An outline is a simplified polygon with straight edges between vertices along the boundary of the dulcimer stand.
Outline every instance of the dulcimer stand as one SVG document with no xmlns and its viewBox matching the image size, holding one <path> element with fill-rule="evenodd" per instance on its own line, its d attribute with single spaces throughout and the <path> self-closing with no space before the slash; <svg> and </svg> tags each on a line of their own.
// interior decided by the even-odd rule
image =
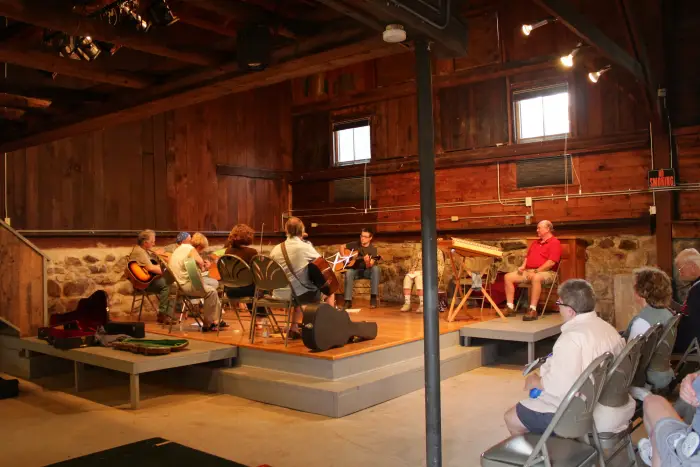
<svg viewBox="0 0 700 467">
<path fill-rule="evenodd" d="M 462 285 L 464 280 L 471 281 L 472 271 L 465 266 L 465 258 L 473 256 L 463 254 L 448 246 L 455 283 L 455 290 L 451 302 L 447 317 L 447 322 L 453 322 L 463 307 L 467 315 L 470 319 L 476 319 L 466 311 L 465 304 L 472 293 L 475 289 L 470 287 L 464 295 L 462 291 Z M 490 279 L 490 273 L 494 259 L 493 257 L 488 257 L 488 264 L 479 273 L 482 278 L 486 276 L 486 283 L 479 289 L 484 297 L 496 311 L 502 320 L 506 320 L 506 318 L 500 309 L 493 300 L 487 290 L 486 286 Z M 458 256 L 462 259 L 458 270 L 456 267 L 456 258 Z M 458 294 L 462 298 L 455 308 Z M 473 255 L 476 256 L 483 257 L 480 255 Z"/>
</svg>

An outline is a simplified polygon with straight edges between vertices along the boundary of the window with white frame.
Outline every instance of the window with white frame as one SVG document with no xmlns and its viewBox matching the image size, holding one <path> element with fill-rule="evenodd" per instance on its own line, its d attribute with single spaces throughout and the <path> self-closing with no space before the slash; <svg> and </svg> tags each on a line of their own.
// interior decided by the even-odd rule
<svg viewBox="0 0 700 467">
<path fill-rule="evenodd" d="M 338 166 L 365 163 L 371 159 L 370 118 L 364 118 L 356 120 L 334 123 L 333 128 L 334 165 Z"/>
<path fill-rule="evenodd" d="M 519 91 L 514 92 L 513 96 L 516 133 L 517 142 L 522 143 L 557 139 L 566 137 L 570 132 L 569 109 L 569 94 L 567 85 L 558 85 L 544 88 Z"/>
</svg>

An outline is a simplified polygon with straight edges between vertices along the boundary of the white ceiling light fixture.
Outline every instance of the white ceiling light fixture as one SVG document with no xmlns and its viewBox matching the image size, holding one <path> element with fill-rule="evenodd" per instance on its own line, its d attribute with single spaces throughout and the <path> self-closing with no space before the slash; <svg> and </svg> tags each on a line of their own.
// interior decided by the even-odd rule
<svg viewBox="0 0 700 467">
<path fill-rule="evenodd" d="M 610 64 L 597 71 L 589 73 L 588 76 L 589 80 L 593 83 L 597 83 L 599 80 L 600 76 L 611 69 L 611 68 Z"/>
<path fill-rule="evenodd" d="M 388 43 L 400 43 L 406 40 L 407 36 L 403 26 L 399 24 L 389 24 L 383 32 L 383 40 Z"/>
<path fill-rule="evenodd" d="M 554 18 L 549 18 L 530 24 L 523 24 L 521 28 L 523 35 L 529 36 L 532 31 L 543 26 L 557 20 Z"/>
<path fill-rule="evenodd" d="M 579 43 L 571 52 L 570 54 L 560 57 L 560 61 L 566 68 L 570 68 L 573 67 L 575 54 L 576 55 L 582 47 L 582 43 Z"/>
</svg>

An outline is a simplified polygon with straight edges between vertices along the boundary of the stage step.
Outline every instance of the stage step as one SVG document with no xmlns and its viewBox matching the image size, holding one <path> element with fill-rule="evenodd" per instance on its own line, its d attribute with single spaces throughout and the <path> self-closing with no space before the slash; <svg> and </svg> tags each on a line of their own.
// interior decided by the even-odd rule
<svg viewBox="0 0 700 467">
<path fill-rule="evenodd" d="M 208 389 L 266 403 L 332 417 L 342 417 L 422 388 L 424 384 L 423 359 L 421 355 L 376 367 L 371 370 L 336 379 L 329 379 L 247 365 L 243 359 L 241 366 L 234 368 L 211 369 Z M 495 344 L 489 344 L 482 347 L 465 347 L 454 345 L 441 349 L 441 378 L 445 379 L 474 369 L 490 362 L 495 354 Z M 200 377 L 205 376 L 199 367 L 198 372 Z"/>
</svg>

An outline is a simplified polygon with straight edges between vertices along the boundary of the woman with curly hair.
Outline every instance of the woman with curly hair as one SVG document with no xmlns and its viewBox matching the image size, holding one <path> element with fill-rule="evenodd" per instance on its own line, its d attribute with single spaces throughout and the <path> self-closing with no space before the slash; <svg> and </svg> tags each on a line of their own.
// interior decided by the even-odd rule
<svg viewBox="0 0 700 467">
<path fill-rule="evenodd" d="M 653 267 L 644 267 L 634 271 L 634 290 L 635 300 L 643 309 L 630 321 L 625 336 L 628 340 L 645 333 L 650 328 L 658 323 L 665 324 L 674 316 L 668 308 L 671 304 L 672 292 L 672 285 L 669 276 L 661 270 Z M 668 361 L 667 370 L 661 371 L 647 370 L 647 382 L 657 389 L 665 388 L 671 381 L 674 375 Z"/>
<path fill-rule="evenodd" d="M 246 224 L 237 224 L 232 229 L 225 244 L 226 249 L 225 252 L 226 255 L 234 255 L 240 258 L 249 265 L 254 256 L 258 255 L 258 251 L 248 245 L 253 243 L 254 230 Z M 225 291 L 226 295 L 230 298 L 250 297 L 254 295 L 256 287 L 252 284 L 248 286 L 234 288 L 226 286 Z M 249 310 L 252 310 L 252 305 L 248 304 Z"/>
</svg>

